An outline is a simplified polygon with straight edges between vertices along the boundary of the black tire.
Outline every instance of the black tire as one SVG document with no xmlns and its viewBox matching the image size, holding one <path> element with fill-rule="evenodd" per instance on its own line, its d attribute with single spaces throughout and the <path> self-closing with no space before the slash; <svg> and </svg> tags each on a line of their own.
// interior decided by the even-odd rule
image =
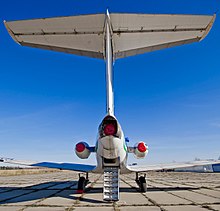
<svg viewBox="0 0 220 211">
<path fill-rule="evenodd" d="M 78 183 L 78 190 L 83 190 L 84 192 L 86 185 L 86 181 L 85 177 L 80 177 Z"/>
<path fill-rule="evenodd" d="M 140 183 L 139 187 L 140 185 L 140 191 L 142 192 L 146 192 L 147 190 L 146 180 L 145 177 L 141 176 L 139 179 L 139 185 Z"/>
</svg>

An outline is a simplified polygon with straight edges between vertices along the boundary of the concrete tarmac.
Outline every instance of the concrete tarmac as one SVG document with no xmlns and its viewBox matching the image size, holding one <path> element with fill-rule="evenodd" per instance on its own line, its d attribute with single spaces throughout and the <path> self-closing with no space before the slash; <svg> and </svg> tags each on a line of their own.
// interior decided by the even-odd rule
<svg viewBox="0 0 220 211">
<path fill-rule="evenodd" d="M 102 175 L 89 174 L 91 183 L 88 186 L 88 190 L 84 193 L 77 193 L 77 186 L 78 174 L 74 172 L 64 171 L 54 173 L 37 175 L 31 175 L 0 177 L 0 211 L 69 211 L 73 210 L 80 211 L 98 211 L 103 210 L 130 211 L 134 210 L 143 211 L 197 211 L 220 210 L 220 174 L 216 173 L 200 173 L 154 172 L 148 173 L 148 191 L 145 193 L 138 192 L 138 188 L 134 180 L 135 174 L 122 175 L 120 183 L 120 200 L 114 203 L 110 203 L 102 201 Z"/>
</svg>

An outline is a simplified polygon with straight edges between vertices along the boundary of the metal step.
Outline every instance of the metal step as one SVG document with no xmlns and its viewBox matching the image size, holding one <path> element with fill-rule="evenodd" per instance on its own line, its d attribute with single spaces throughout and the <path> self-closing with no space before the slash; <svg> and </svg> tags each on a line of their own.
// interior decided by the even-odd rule
<svg viewBox="0 0 220 211">
<path fill-rule="evenodd" d="M 104 168 L 103 185 L 103 199 L 106 201 L 118 201 L 119 199 L 119 168 L 117 167 L 106 167 Z"/>
</svg>

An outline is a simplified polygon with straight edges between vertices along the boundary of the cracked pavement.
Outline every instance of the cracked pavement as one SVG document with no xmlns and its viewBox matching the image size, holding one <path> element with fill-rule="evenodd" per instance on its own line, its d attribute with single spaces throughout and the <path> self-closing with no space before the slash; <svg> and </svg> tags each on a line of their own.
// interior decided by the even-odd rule
<svg viewBox="0 0 220 211">
<path fill-rule="evenodd" d="M 88 210 L 92 211 L 107 210 L 123 211 L 126 210 L 130 211 L 134 210 L 170 211 L 178 210 L 183 211 L 195 211 L 220 210 L 220 174 L 216 173 L 193 173 L 171 172 L 151 172 L 147 174 L 148 191 L 145 193 L 140 193 L 135 182 L 135 174 L 120 175 L 120 200 L 114 203 L 104 202 L 102 199 L 103 195 L 102 190 L 102 175 L 89 174 L 90 182 L 85 193 L 77 193 L 77 187 L 78 173 L 66 171 L 55 172 L 55 173 L 36 175 L 11 176 L 7 177 L 0 177 L 0 211 L 32 211 L 51 210 L 55 211 Z"/>
</svg>

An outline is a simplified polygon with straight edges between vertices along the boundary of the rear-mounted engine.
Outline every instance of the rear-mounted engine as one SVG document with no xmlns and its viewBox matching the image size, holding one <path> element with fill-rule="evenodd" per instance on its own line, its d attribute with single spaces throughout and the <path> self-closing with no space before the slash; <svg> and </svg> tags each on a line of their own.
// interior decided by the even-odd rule
<svg viewBox="0 0 220 211">
<path fill-rule="evenodd" d="M 119 137 L 120 139 L 121 135 L 121 130 L 119 125 L 116 119 L 112 116 L 106 116 L 102 122 L 99 127 L 99 134 L 100 138 L 107 136 L 112 136 Z"/>
<path fill-rule="evenodd" d="M 90 155 L 91 151 L 89 149 L 89 145 L 87 143 L 83 142 L 80 142 L 76 144 L 75 148 L 75 152 L 78 157 L 82 159 L 87 159 Z"/>
<path fill-rule="evenodd" d="M 148 153 L 148 146 L 143 142 L 139 142 L 135 144 L 134 149 L 134 155 L 138 158 L 144 158 Z"/>
</svg>

